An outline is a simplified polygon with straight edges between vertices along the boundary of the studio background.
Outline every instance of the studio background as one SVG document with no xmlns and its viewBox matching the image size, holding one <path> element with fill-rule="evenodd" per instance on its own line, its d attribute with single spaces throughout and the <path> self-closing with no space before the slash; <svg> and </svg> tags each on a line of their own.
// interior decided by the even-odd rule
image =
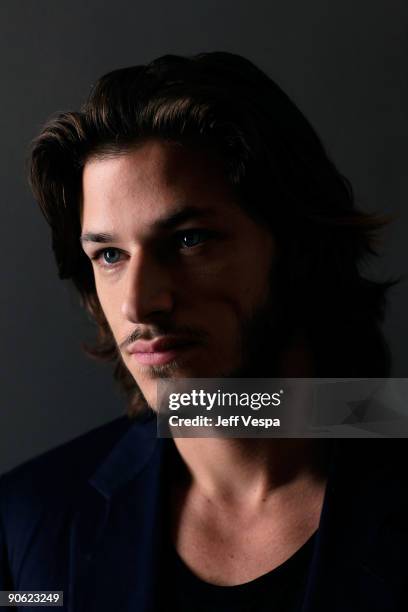
<svg viewBox="0 0 408 612">
<path fill-rule="evenodd" d="M 249 58 L 279 83 L 314 125 L 334 162 L 353 184 L 358 204 L 364 210 L 393 213 L 395 220 L 385 233 L 382 258 L 372 269 L 372 275 L 385 278 L 407 274 L 408 250 L 407 95 L 408 4 L 403 0 L 298 0 L 274 2 L 270 0 L 207 0 L 198 3 L 185 0 L 137 2 L 121 0 L 105 4 L 94 0 L 53 1 L 49 0 L 3 0 L 0 5 L 1 120 L 2 252 L 1 333 L 2 344 L 1 363 L 2 397 L 0 417 L 0 472 L 124 413 L 125 404 L 114 385 L 110 367 L 89 360 L 81 351 L 80 342 L 92 338 L 93 326 L 79 307 L 76 296 L 66 283 L 59 281 L 51 247 L 49 229 L 29 191 L 25 176 L 25 160 L 30 140 L 37 135 L 46 119 L 56 111 L 79 109 L 96 79 L 112 69 L 147 62 L 165 53 L 188 54 L 218 50 L 236 52 Z M 385 330 L 394 357 L 393 376 L 407 377 L 408 303 L 408 280 L 392 290 Z"/>
</svg>

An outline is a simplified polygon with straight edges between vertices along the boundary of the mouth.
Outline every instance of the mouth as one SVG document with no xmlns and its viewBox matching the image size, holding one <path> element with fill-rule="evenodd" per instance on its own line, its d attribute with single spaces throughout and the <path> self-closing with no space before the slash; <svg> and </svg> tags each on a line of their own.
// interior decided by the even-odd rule
<svg viewBox="0 0 408 612">
<path fill-rule="evenodd" d="M 197 346 L 197 342 L 186 342 L 184 343 L 178 343 L 177 345 L 160 348 L 158 347 L 148 351 L 134 349 L 131 353 L 131 359 L 142 365 L 149 365 L 154 366 L 167 364 L 183 356 L 189 350 Z"/>
</svg>

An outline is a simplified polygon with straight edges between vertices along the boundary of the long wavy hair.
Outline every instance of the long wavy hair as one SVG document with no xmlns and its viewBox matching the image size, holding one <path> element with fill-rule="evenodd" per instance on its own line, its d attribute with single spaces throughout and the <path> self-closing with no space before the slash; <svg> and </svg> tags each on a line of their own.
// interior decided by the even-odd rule
<svg viewBox="0 0 408 612">
<path fill-rule="evenodd" d="M 278 269 L 282 326 L 289 337 L 295 323 L 307 338 L 317 365 L 317 375 L 323 377 L 384 377 L 389 375 L 390 355 L 381 330 L 387 288 L 393 283 L 369 280 L 361 275 L 361 265 L 368 257 L 376 254 L 376 237 L 385 219 L 356 210 L 351 184 L 336 169 L 311 125 L 296 106 L 275 82 L 248 60 L 238 55 L 221 51 L 186 57 L 167 55 L 146 64 L 115 70 L 101 77 L 93 87 L 86 102 L 79 112 L 61 112 L 51 117 L 32 144 L 29 159 L 29 180 L 34 196 L 51 228 L 53 247 L 61 279 L 71 279 L 79 292 L 81 302 L 96 324 L 97 332 L 94 345 L 82 345 L 88 356 L 114 363 L 114 376 L 127 395 L 129 415 L 136 414 L 141 404 L 141 392 L 122 359 L 97 297 L 91 264 L 80 247 L 81 180 L 84 164 L 93 156 L 121 153 L 150 138 L 162 139 L 209 151 L 223 162 L 226 176 L 236 193 L 239 202 L 249 216 L 270 228 L 281 253 Z"/>
</svg>

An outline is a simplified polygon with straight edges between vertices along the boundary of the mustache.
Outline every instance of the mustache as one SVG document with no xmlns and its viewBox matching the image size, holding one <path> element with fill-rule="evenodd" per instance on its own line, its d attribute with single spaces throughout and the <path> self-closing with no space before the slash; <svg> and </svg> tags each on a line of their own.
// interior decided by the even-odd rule
<svg viewBox="0 0 408 612">
<path fill-rule="evenodd" d="M 205 341 L 208 337 L 209 334 L 201 330 L 196 329 L 186 325 L 178 327 L 168 327 L 156 325 L 144 330 L 137 328 L 122 342 L 119 344 L 118 348 L 122 349 L 138 340 L 153 340 L 158 337 L 175 336 L 180 336 L 192 341 Z"/>
</svg>

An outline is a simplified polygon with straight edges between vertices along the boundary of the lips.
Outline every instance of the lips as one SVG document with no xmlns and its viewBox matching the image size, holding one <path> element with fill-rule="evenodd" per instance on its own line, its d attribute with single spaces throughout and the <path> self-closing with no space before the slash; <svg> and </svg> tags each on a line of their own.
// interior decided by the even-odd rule
<svg viewBox="0 0 408 612">
<path fill-rule="evenodd" d="M 139 340 L 129 346 L 128 351 L 137 362 L 144 365 L 163 365 L 175 359 L 197 343 L 188 338 L 174 337 L 159 338 L 152 341 L 147 341 Z"/>
<path fill-rule="evenodd" d="M 163 352 L 179 347 L 183 345 L 191 344 L 194 342 L 190 339 L 179 337 L 167 337 L 165 338 L 159 338 L 155 340 L 151 341 L 147 341 L 139 340 L 129 346 L 128 350 L 130 354 L 139 353 L 150 353 Z"/>
</svg>

